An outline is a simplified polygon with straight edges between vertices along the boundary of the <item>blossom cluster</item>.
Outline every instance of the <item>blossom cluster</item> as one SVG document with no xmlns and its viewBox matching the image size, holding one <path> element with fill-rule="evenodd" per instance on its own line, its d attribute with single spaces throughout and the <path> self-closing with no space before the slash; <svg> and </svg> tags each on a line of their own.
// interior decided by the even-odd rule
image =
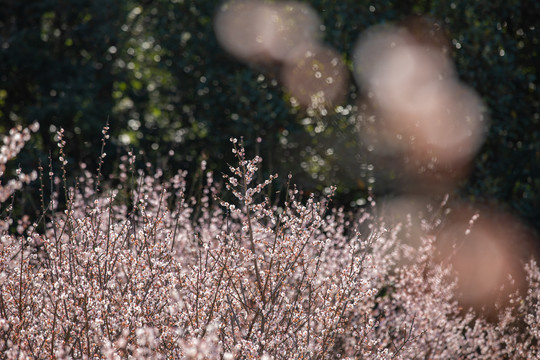
<svg viewBox="0 0 540 360">
<path fill-rule="evenodd" d="M 0 352 L 10 359 L 32 358 L 179 359 L 475 359 L 487 358 L 530 359 L 540 356 L 537 348 L 540 337 L 540 271 L 534 260 L 523 264 L 527 277 L 527 290 L 510 294 L 508 302 L 502 302 L 495 320 L 460 304 L 455 273 L 450 263 L 437 260 L 437 221 L 422 221 L 423 230 L 415 247 L 402 240 L 410 223 L 388 225 L 368 209 L 353 214 L 331 207 L 331 195 L 325 198 L 306 197 L 289 181 L 281 203 L 265 191 L 277 174 L 258 184 L 255 177 L 261 158 L 248 159 L 240 142 L 232 141 L 239 164 L 223 179 L 224 188 L 214 182 L 212 174 L 201 167 L 201 191 L 187 191 L 187 174 L 181 171 L 167 180 L 160 169 L 135 169 L 134 155 L 124 156 L 116 180 L 100 182 L 101 175 L 84 169 L 74 188 L 52 179 L 67 200 L 63 207 L 56 200 L 44 208 L 44 216 L 15 235 L 7 226 L 0 229 Z"/>
<path fill-rule="evenodd" d="M 39 123 L 34 123 L 28 128 L 17 127 L 10 129 L 9 134 L 3 137 L 3 144 L 0 148 L 0 203 L 5 202 L 15 191 L 19 190 L 26 184 L 37 179 L 37 172 L 34 171 L 29 174 L 22 173 L 21 169 L 17 169 L 16 174 L 16 178 L 10 179 L 4 184 L 2 184 L 2 178 L 4 177 L 8 161 L 13 159 L 17 156 L 24 146 L 30 139 L 32 132 L 36 132 L 39 128 Z"/>
</svg>

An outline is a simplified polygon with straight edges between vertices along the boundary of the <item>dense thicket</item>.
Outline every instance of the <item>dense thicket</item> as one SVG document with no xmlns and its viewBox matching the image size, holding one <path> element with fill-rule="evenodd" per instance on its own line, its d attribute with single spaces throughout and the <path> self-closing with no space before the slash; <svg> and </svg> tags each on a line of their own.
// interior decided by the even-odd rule
<svg viewBox="0 0 540 360">
<path fill-rule="evenodd" d="M 322 117 L 308 114 L 304 109 L 292 106 L 272 67 L 247 66 L 229 55 L 217 43 L 213 23 L 218 2 L 211 0 L 90 0 L 0 0 L 0 131 L 5 132 L 16 123 L 27 125 L 37 120 L 42 125 L 35 143 L 37 151 L 22 162 L 34 166 L 36 155 L 46 159 L 55 131 L 63 127 L 70 148 L 66 150 L 73 164 L 83 161 L 92 163 L 99 153 L 101 129 L 108 120 L 112 137 L 107 152 L 114 154 L 114 147 L 125 146 L 145 150 L 153 164 L 171 168 L 192 167 L 203 158 L 211 168 L 221 171 L 231 159 L 228 138 L 242 136 L 248 149 L 256 149 L 265 158 L 265 170 L 297 173 L 297 181 L 309 191 L 336 183 L 345 205 L 364 193 L 374 170 L 389 180 L 399 176 L 378 167 L 357 136 L 354 121 L 350 121 L 360 94 L 352 82 L 348 100 L 342 110 Z M 317 11 L 324 24 L 324 42 L 338 50 L 352 71 L 352 49 L 361 32 L 380 22 L 398 22 L 413 14 L 427 14 L 440 21 L 446 29 L 458 71 L 463 80 L 478 91 L 487 105 L 491 123 L 489 134 L 475 161 L 471 175 L 461 188 L 464 195 L 478 199 L 496 199 L 539 226 L 540 206 L 535 189 L 540 188 L 540 127 L 538 77 L 540 3 L 535 0 L 512 1 L 420 0 L 402 1 L 310 0 L 309 4 Z M 392 182 L 382 181 L 375 183 L 375 192 L 392 191 Z"/>
</svg>

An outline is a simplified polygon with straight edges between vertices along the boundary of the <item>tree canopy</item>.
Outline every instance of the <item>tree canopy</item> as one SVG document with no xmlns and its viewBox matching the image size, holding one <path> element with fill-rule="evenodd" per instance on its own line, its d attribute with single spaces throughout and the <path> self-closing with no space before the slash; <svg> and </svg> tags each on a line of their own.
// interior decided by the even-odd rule
<svg viewBox="0 0 540 360">
<path fill-rule="evenodd" d="M 376 195 L 397 190 L 393 184 L 401 176 L 378 164 L 358 135 L 358 100 L 365 96 L 351 75 L 345 101 L 326 113 L 311 112 L 296 103 L 278 76 L 279 64 L 247 64 L 230 55 L 217 40 L 214 23 L 220 3 L 213 0 L 25 0 L 0 0 L 0 133 L 17 124 L 27 125 L 36 121 L 41 125 L 35 144 L 38 156 L 46 160 L 49 149 L 53 149 L 55 132 L 64 127 L 68 145 L 66 151 L 71 163 L 92 162 L 99 155 L 101 128 L 109 122 L 111 138 L 107 152 L 123 147 L 145 151 L 146 159 L 161 167 L 195 169 L 203 159 L 210 168 L 220 171 L 232 160 L 229 137 L 243 138 L 247 150 L 259 153 L 265 160 L 265 172 L 292 172 L 307 191 L 321 190 L 332 184 L 338 184 L 338 200 L 347 205 L 366 194 L 371 185 Z M 354 70 L 352 54 L 360 34 L 376 24 L 399 24 L 411 16 L 428 15 L 444 29 L 460 79 L 478 92 L 487 107 L 490 124 L 489 132 L 472 165 L 470 176 L 460 185 L 460 193 L 468 198 L 496 201 L 540 228 L 540 206 L 537 191 L 540 187 L 540 128 L 538 76 L 540 30 L 537 23 L 540 12 L 540 3 L 534 0 L 517 1 L 415 0 L 400 1 L 304 0 L 319 16 L 323 25 L 321 42 L 336 50 L 352 75 Z M 20 161 L 35 165 L 34 155 Z"/>
</svg>

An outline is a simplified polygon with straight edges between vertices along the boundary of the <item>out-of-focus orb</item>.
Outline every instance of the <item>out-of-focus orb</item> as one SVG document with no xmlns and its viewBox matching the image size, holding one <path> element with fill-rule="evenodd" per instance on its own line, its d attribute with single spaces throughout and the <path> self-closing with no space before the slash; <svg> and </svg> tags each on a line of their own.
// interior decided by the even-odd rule
<svg viewBox="0 0 540 360">
<path fill-rule="evenodd" d="M 295 2 L 282 2 L 272 3 L 264 1 L 234 0 L 226 3 L 219 8 L 215 22 L 215 29 L 218 40 L 226 50 L 243 61 L 265 63 L 275 61 L 283 61 L 294 48 L 303 44 L 317 42 L 321 33 L 321 22 L 315 11 L 306 4 Z"/>
<path fill-rule="evenodd" d="M 488 315 L 496 313 L 495 301 L 500 301 L 500 305 L 508 305 L 508 296 L 516 290 L 524 290 L 526 282 L 523 266 L 535 254 L 534 249 L 535 239 L 531 232 L 515 219 L 506 214 L 486 209 L 480 209 L 478 218 L 468 208 L 456 208 L 448 219 L 438 235 L 437 245 L 439 252 L 439 260 L 446 264 L 451 264 L 457 275 L 459 296 L 462 305 L 470 306 L 478 310 L 482 310 Z"/>
<path fill-rule="evenodd" d="M 427 230 L 421 223 L 428 218 L 433 217 L 432 209 L 428 206 L 430 202 L 425 198 L 418 196 L 406 195 L 385 200 L 381 203 L 378 203 L 380 220 L 384 223 L 385 228 L 394 230 L 399 229 L 396 235 L 400 242 L 405 252 L 405 257 L 399 260 L 401 264 L 407 264 L 411 260 L 406 257 L 422 246 L 422 238 L 427 235 Z"/>
<path fill-rule="evenodd" d="M 363 33 L 355 47 L 353 57 L 357 81 L 366 91 L 373 92 L 377 101 L 381 101 L 386 106 L 398 100 L 398 105 L 404 105 L 405 100 L 400 98 L 410 89 L 423 86 L 427 83 L 453 76 L 454 70 L 451 63 L 441 51 L 420 44 L 403 28 L 386 25 L 380 25 L 372 28 Z"/>
<path fill-rule="evenodd" d="M 325 107 L 329 105 L 335 105 L 341 102 L 346 94 L 348 82 L 348 71 L 339 54 L 335 51 L 329 48 L 318 45 L 311 44 L 296 48 L 286 60 L 281 74 L 283 83 L 288 90 L 298 101 L 301 105 L 314 108 Z"/>
<path fill-rule="evenodd" d="M 378 127 L 388 146 L 402 149 L 406 156 L 413 158 L 412 163 L 420 162 L 438 166 L 442 165 L 463 166 L 471 159 L 481 144 L 484 136 L 484 107 L 481 100 L 474 91 L 458 81 L 452 63 L 442 48 L 433 45 L 429 42 L 421 42 L 404 28 L 384 25 L 375 27 L 364 34 L 357 43 L 354 53 L 355 77 L 372 102 L 377 112 L 377 116 L 381 123 Z"/>
<path fill-rule="evenodd" d="M 467 162 L 476 152 L 482 142 L 484 134 L 483 113 L 483 107 L 481 101 L 474 91 L 459 83 L 453 81 L 443 84 L 434 83 L 411 92 L 410 104 L 417 102 L 417 106 L 410 106 L 399 113 L 389 113 L 388 120 L 393 131 L 408 136 L 411 141 L 411 150 L 417 158 L 426 157 L 434 157 L 443 164 L 459 164 Z"/>
</svg>

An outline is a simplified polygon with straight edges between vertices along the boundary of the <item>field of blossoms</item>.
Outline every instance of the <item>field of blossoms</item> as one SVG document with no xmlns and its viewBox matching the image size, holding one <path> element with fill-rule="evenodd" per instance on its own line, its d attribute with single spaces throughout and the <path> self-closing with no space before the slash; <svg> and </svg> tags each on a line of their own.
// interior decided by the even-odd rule
<svg viewBox="0 0 540 360">
<path fill-rule="evenodd" d="M 276 176 L 257 182 L 260 158 L 247 155 L 240 141 L 231 138 L 231 147 L 238 161 L 218 184 L 202 163 L 200 189 L 191 193 L 185 188 L 190 175 L 182 171 L 167 179 L 159 168 L 136 169 L 134 154 L 125 154 L 118 172 L 112 179 L 102 179 L 99 168 L 94 171 L 83 168 L 75 186 L 68 186 L 65 173 L 56 174 L 44 165 L 29 175 L 19 171 L 11 176 L 4 174 L 7 162 L 14 159 L 31 136 L 31 129 L 18 128 L 6 135 L 0 155 L 1 238 L 0 251 L 0 353 L 7 359 L 81 358 L 186 359 L 534 359 L 540 357 L 540 271 L 530 252 L 503 252 L 496 244 L 478 240 L 490 230 L 483 228 L 483 214 L 451 209 L 446 200 L 420 218 L 412 212 L 400 222 L 390 221 L 375 202 L 353 214 L 332 206 L 331 197 L 304 196 L 290 177 L 279 194 L 269 188 Z M 28 182 L 53 183 L 53 194 L 41 196 L 42 214 L 32 223 L 29 216 L 15 217 L 11 212 Z M 464 255 L 477 251 L 470 242 L 492 257 L 486 262 L 477 257 L 474 268 Z M 62 155 L 65 143 L 59 131 L 60 162 L 65 165 Z M 511 237 L 510 229 L 496 230 Z M 494 261 L 498 269 L 489 268 Z"/>
</svg>

